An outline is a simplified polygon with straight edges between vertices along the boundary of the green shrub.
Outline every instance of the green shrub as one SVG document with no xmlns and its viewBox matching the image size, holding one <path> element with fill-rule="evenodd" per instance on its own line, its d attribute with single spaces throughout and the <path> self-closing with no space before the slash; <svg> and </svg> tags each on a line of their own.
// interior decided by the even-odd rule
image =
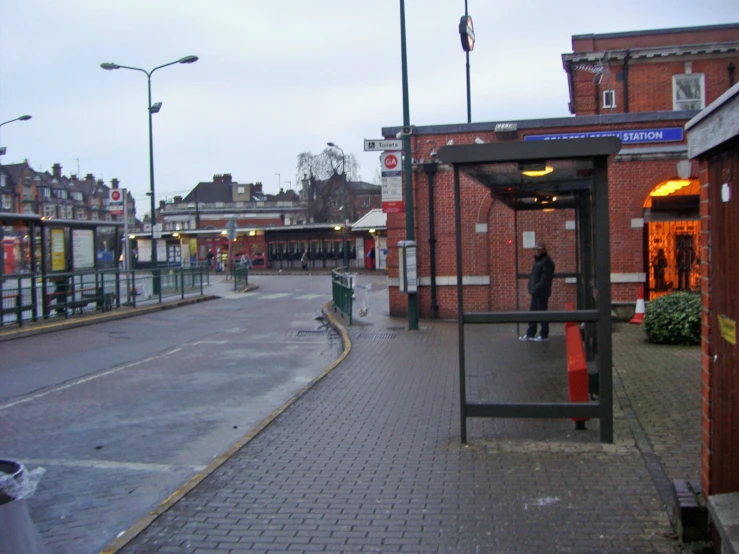
<svg viewBox="0 0 739 554">
<path fill-rule="evenodd" d="M 647 305 L 643 322 L 643 326 L 649 342 L 663 344 L 698 345 L 701 340 L 701 298 L 699 294 L 688 292 L 676 292 L 658 298 Z"/>
</svg>

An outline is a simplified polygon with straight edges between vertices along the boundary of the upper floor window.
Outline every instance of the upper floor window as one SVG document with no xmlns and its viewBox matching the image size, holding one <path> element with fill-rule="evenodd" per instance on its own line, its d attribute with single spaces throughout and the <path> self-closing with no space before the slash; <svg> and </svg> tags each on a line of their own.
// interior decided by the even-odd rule
<svg viewBox="0 0 739 554">
<path fill-rule="evenodd" d="M 705 81 L 704 74 L 696 73 L 673 75 L 673 110 L 699 110 L 705 108 Z"/>
<path fill-rule="evenodd" d="M 42 214 L 46 217 L 56 217 L 56 206 L 53 204 L 45 204 L 43 208 L 44 213 Z"/>
<path fill-rule="evenodd" d="M 40 195 L 41 197 L 46 198 L 50 198 L 51 196 L 51 189 L 50 189 L 46 187 L 43 187 L 39 189 Z"/>
<path fill-rule="evenodd" d="M 12 197 L 9 195 L 3 195 L 2 198 L 2 208 L 4 211 L 8 211 L 12 209 Z"/>
<path fill-rule="evenodd" d="M 616 108 L 616 98 L 614 90 L 603 90 L 603 108 Z"/>
</svg>

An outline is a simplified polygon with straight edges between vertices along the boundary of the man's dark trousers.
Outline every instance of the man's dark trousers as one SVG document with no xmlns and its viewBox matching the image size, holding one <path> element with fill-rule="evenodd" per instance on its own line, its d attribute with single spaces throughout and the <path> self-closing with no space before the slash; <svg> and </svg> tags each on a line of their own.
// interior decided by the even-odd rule
<svg viewBox="0 0 739 554">
<path fill-rule="evenodd" d="M 548 307 L 548 297 L 533 295 L 531 296 L 530 311 L 547 311 Z M 527 336 L 532 338 L 536 336 L 537 326 L 537 322 L 530 322 L 527 331 Z M 549 322 L 541 322 L 540 336 L 543 338 L 548 338 L 549 330 Z"/>
</svg>

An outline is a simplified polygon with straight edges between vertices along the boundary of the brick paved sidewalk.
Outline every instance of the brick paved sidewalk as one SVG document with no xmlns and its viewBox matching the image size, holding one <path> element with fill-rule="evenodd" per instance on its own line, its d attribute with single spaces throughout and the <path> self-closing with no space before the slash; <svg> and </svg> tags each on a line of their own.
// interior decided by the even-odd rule
<svg viewBox="0 0 739 554">
<path fill-rule="evenodd" d="M 640 326 L 617 325 L 614 331 L 615 445 L 599 445 L 597 422 L 590 422 L 588 431 L 575 432 L 572 422 L 540 420 L 470 420 L 468 447 L 459 442 L 456 322 L 422 321 L 418 331 L 405 331 L 406 322 L 375 313 L 349 328 L 353 347 L 347 359 L 120 551 L 125 553 L 352 552 L 679 552 L 664 503 L 670 478 L 699 478 L 700 349 L 658 347 L 645 344 Z M 550 363 L 561 347 L 556 331 L 548 344 L 519 343 L 512 329 L 496 329 L 477 337 L 479 348 L 470 365 L 479 369 L 477 391 L 505 396 L 533 387 L 528 393 L 560 395 L 565 373 Z M 534 366 L 540 373 L 518 371 Z M 500 360 L 517 361 L 513 368 Z"/>
</svg>

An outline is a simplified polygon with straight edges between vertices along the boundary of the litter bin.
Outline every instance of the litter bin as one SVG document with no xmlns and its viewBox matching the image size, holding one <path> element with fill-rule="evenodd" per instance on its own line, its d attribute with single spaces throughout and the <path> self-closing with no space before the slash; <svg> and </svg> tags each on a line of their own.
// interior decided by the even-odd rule
<svg viewBox="0 0 739 554">
<path fill-rule="evenodd" d="M 23 465 L 11 460 L 0 460 L 0 554 L 49 554 L 30 516 L 26 499 L 33 494 L 40 479 L 44 472 L 42 467 L 27 473 Z"/>
</svg>

